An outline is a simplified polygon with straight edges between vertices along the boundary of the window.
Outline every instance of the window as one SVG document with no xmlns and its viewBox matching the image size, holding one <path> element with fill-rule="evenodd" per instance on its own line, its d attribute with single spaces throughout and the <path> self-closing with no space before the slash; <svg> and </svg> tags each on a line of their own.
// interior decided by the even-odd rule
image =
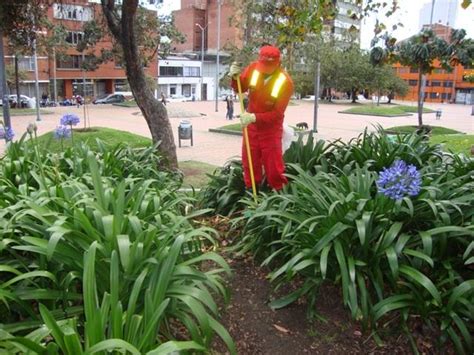
<svg viewBox="0 0 474 355">
<path fill-rule="evenodd" d="M 160 67 L 160 76 L 179 76 L 179 77 L 183 76 L 183 67 L 174 67 L 168 66 L 170 67 Z"/>
<path fill-rule="evenodd" d="M 187 77 L 199 77 L 200 75 L 200 68 L 198 67 L 184 67 L 184 76 Z"/>
<path fill-rule="evenodd" d="M 83 39 L 83 34 L 82 32 L 78 32 L 68 31 L 67 34 L 66 38 L 66 42 L 76 45 Z"/>
<path fill-rule="evenodd" d="M 24 58 L 19 58 L 18 61 L 18 66 L 19 70 L 30 71 L 34 71 L 35 64 L 34 62 L 34 58 L 32 57 L 26 57 Z"/>
<path fill-rule="evenodd" d="M 400 69 L 399 67 L 399 73 L 401 74 L 405 74 L 409 72 L 409 68 L 405 67 L 401 67 Z"/>
<path fill-rule="evenodd" d="M 444 81 L 443 84 L 444 87 L 453 87 L 453 81 Z"/>
<path fill-rule="evenodd" d="M 439 74 L 443 74 L 447 72 L 443 69 L 437 68 L 433 70 L 433 73 Z"/>
<path fill-rule="evenodd" d="M 431 86 L 430 85 L 430 81 L 428 80 L 426 80 L 425 85 L 427 87 Z"/>
<path fill-rule="evenodd" d="M 431 83 L 431 86 L 434 87 L 439 87 L 441 86 L 441 82 L 439 81 L 434 81 L 434 79 Z"/>
<path fill-rule="evenodd" d="M 418 69 L 416 68 L 410 68 L 410 73 L 418 73 Z"/>
<path fill-rule="evenodd" d="M 408 80 L 408 84 L 411 86 L 417 86 L 418 84 L 418 80 L 416 80 L 410 79 L 412 80 Z"/>
<path fill-rule="evenodd" d="M 67 55 L 57 59 L 57 68 L 60 69 L 81 69 L 82 60 L 81 56 L 75 55 Z"/>
<path fill-rule="evenodd" d="M 445 99 L 450 100 L 451 98 L 451 93 L 442 93 L 441 96 L 441 98 L 447 100 Z"/>
<path fill-rule="evenodd" d="M 434 92 L 430 92 L 432 93 L 429 93 L 429 97 L 432 99 L 434 99 L 438 97 L 439 95 L 439 93 Z"/>
<path fill-rule="evenodd" d="M 82 21 L 84 22 L 92 20 L 93 16 L 92 15 L 92 9 L 89 7 L 67 4 L 54 4 L 53 10 L 54 14 L 54 18 L 59 19 L 78 21 Z"/>
</svg>

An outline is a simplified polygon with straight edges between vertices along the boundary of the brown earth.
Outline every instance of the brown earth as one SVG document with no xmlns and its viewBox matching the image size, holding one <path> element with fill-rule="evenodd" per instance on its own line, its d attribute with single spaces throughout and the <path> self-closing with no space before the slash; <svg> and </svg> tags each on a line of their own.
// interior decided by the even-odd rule
<svg viewBox="0 0 474 355">
<path fill-rule="evenodd" d="M 228 330 L 236 345 L 238 354 L 284 354 L 412 354 L 409 338 L 400 330 L 395 327 L 379 330 L 383 343 L 378 345 L 371 334 L 363 333 L 361 325 L 351 319 L 349 310 L 343 307 L 342 297 L 340 289 L 332 285 L 322 285 L 316 305 L 317 317 L 310 320 L 307 316 L 307 304 L 305 299 L 278 310 L 272 310 L 267 303 L 292 291 L 288 289 L 275 292 L 267 277 L 269 270 L 258 265 L 251 256 L 240 257 L 228 252 L 225 257 L 232 269 L 232 276 L 228 281 L 228 286 L 231 291 L 230 303 L 221 309 L 221 323 Z M 230 235 L 237 237 L 235 232 L 228 233 L 228 218 L 217 216 L 201 223 L 211 225 L 220 232 L 222 245 L 226 246 L 232 243 Z M 436 348 L 433 336 L 423 337 L 414 330 L 417 346 L 421 354 L 453 353 Z M 228 354 L 228 350 L 218 338 L 213 345 L 213 354 Z"/>
</svg>

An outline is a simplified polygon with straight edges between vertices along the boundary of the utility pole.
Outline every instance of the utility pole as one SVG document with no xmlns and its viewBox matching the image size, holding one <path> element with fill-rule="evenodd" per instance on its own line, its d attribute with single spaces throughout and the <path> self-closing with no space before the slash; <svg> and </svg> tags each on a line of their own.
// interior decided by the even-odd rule
<svg viewBox="0 0 474 355">
<path fill-rule="evenodd" d="M 56 69 L 56 52 L 54 46 L 53 48 L 53 87 L 54 101 L 55 103 L 58 101 L 57 96 L 57 88 Z"/>
<path fill-rule="evenodd" d="M 200 99 L 202 102 L 203 98 L 203 72 L 204 54 L 204 38 L 205 30 L 207 27 L 207 25 L 203 27 L 199 24 L 197 23 L 195 24 L 201 31 L 201 61 L 200 80 Z"/>
<path fill-rule="evenodd" d="M 423 111 L 424 98 L 424 94 L 426 82 L 426 74 L 423 74 L 422 77 L 421 83 L 417 83 L 421 86 L 420 91 L 420 97 L 418 98 L 419 104 L 418 112 L 419 118 L 419 120 L 421 116 Z M 430 21 L 429 28 L 431 29 L 433 21 L 433 17 L 435 4 L 435 0 L 432 0 L 431 10 L 430 17 Z"/>
<path fill-rule="evenodd" d="M 216 68 L 216 77 L 215 98 L 215 112 L 218 112 L 219 90 L 219 72 L 220 50 L 220 43 L 221 21 L 221 0 L 217 0 L 218 7 L 217 16 L 217 47 Z"/>
<path fill-rule="evenodd" d="M 9 106 L 8 93 L 6 81 L 5 63 L 4 58 L 4 51 L 3 32 L 0 25 L 0 96 L 3 100 L 3 119 L 6 129 L 11 129 L 11 124 Z"/>
<path fill-rule="evenodd" d="M 316 133 L 318 132 L 317 128 L 318 112 L 318 102 L 320 87 L 320 62 L 318 57 L 318 61 L 316 65 L 315 82 L 315 88 L 314 93 L 315 99 L 314 106 L 313 127 L 313 132 Z"/>
<path fill-rule="evenodd" d="M 39 91 L 39 79 L 38 70 L 37 49 L 37 45 L 36 34 L 33 40 L 33 51 L 34 67 L 35 83 L 35 87 L 36 107 L 36 121 L 41 121 L 40 112 Z"/>
</svg>

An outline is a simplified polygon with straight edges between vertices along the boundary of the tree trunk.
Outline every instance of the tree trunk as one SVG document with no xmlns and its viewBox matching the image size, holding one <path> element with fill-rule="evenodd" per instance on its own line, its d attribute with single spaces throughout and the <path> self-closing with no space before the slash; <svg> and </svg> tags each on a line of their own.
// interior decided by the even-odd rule
<svg viewBox="0 0 474 355">
<path fill-rule="evenodd" d="M 161 142 L 158 149 L 165 159 L 165 164 L 171 168 L 176 169 L 178 165 L 177 160 L 176 147 L 170 122 L 168 118 L 167 111 L 163 104 L 156 100 L 152 90 L 147 84 L 140 53 L 137 44 L 135 24 L 138 0 L 124 0 L 121 9 L 121 18 L 116 17 L 115 0 L 101 0 L 103 10 L 109 28 L 114 37 L 122 46 L 127 77 L 131 90 L 138 105 L 148 125 L 154 143 Z"/>
<path fill-rule="evenodd" d="M 356 103 L 357 98 L 356 95 L 356 90 L 354 89 L 351 90 L 352 103 Z"/>
<path fill-rule="evenodd" d="M 330 86 L 328 89 L 328 101 L 331 102 L 332 102 L 332 90 Z"/>
<path fill-rule="evenodd" d="M 423 109 L 423 99 L 421 94 L 422 82 L 422 75 L 421 66 L 419 69 L 418 92 L 418 123 L 419 127 L 422 127 L 423 125 L 422 115 Z"/>
<path fill-rule="evenodd" d="M 381 92 L 379 89 L 378 93 L 377 102 L 377 106 L 380 106 L 380 100 Z"/>
<path fill-rule="evenodd" d="M 388 97 L 388 101 L 387 104 L 391 104 L 392 99 L 393 95 L 392 93 L 389 93 Z"/>
<path fill-rule="evenodd" d="M 14 60 L 15 79 L 15 83 L 17 96 L 17 103 L 18 103 L 22 102 L 20 100 L 19 79 L 18 62 L 18 57 L 19 56 L 15 55 Z"/>
</svg>

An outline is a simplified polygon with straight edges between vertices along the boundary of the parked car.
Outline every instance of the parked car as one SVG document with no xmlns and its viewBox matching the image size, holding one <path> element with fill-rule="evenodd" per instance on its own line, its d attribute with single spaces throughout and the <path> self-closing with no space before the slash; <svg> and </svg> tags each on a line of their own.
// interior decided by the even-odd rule
<svg viewBox="0 0 474 355">
<path fill-rule="evenodd" d="M 93 104 L 107 104 L 124 102 L 125 100 L 125 96 L 121 94 L 107 94 L 99 97 L 93 101 Z"/>
<path fill-rule="evenodd" d="M 168 98 L 166 98 L 166 101 L 169 102 L 182 102 L 193 101 L 192 96 L 173 95 L 172 95 Z"/>
<path fill-rule="evenodd" d="M 20 107 L 23 108 L 35 108 L 36 106 L 36 100 L 35 98 L 31 98 L 25 95 L 20 95 Z M 17 95 L 13 94 L 9 95 L 8 94 L 10 108 L 11 107 L 17 107 Z M 0 99 L 0 106 L 3 106 L 3 100 Z"/>
</svg>

